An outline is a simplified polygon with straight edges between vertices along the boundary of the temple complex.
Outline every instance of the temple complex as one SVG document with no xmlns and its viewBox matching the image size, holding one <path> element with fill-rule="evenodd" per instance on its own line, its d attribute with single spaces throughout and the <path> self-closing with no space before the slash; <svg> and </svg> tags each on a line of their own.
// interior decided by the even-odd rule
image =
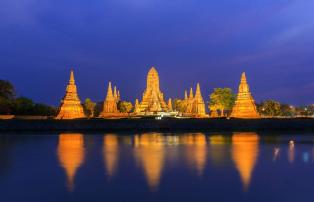
<svg viewBox="0 0 314 202">
<path fill-rule="evenodd" d="M 251 94 L 247 81 L 245 73 L 242 73 L 241 81 L 239 86 L 239 90 L 234 107 L 233 106 L 232 112 L 230 117 L 239 118 L 260 118 L 260 116 L 257 111 L 256 107 L 255 102 Z"/>
<path fill-rule="evenodd" d="M 108 117 L 113 116 L 120 115 L 120 113 L 117 107 L 118 97 L 116 87 L 114 89 L 114 94 L 112 90 L 111 82 L 109 82 L 108 87 L 107 94 L 103 105 L 103 109 L 101 113 L 101 117 Z"/>
<path fill-rule="evenodd" d="M 57 115 L 56 119 L 70 119 L 85 118 L 85 115 L 77 92 L 77 88 L 75 83 L 74 74 L 73 70 L 71 70 L 69 83 L 68 84 L 66 89 L 66 93 L 64 97 L 61 102 L 61 106 L 60 106 L 58 115 Z"/>
<path fill-rule="evenodd" d="M 193 94 L 193 90 L 194 89 L 190 88 L 190 93 L 188 98 L 187 95 L 186 91 L 185 90 L 185 94 L 184 105 L 186 106 L 184 112 L 182 113 L 184 117 L 185 116 L 193 117 L 197 118 L 206 117 L 205 104 L 205 103 L 201 94 L 201 91 L 199 83 L 197 83 L 197 86 L 196 91 L 194 96 Z"/>
<path fill-rule="evenodd" d="M 165 103 L 163 94 L 160 90 L 159 81 L 159 76 L 157 71 L 153 66 L 149 71 L 147 77 L 147 85 L 145 91 L 144 91 L 142 100 L 138 107 L 139 114 L 140 113 L 144 113 L 142 114 L 150 113 L 167 112 L 168 110 L 167 104 Z"/>
</svg>

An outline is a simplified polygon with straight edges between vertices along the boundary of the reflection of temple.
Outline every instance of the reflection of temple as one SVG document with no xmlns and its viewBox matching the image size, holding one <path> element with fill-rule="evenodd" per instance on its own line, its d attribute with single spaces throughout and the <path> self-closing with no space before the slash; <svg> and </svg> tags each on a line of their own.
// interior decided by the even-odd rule
<svg viewBox="0 0 314 202">
<path fill-rule="evenodd" d="M 57 115 L 56 119 L 69 119 L 84 118 L 85 116 L 77 91 L 77 88 L 75 82 L 74 76 L 74 72 L 72 70 L 70 74 L 70 79 L 66 89 L 66 93 L 64 97 L 61 102 L 61 104 L 58 115 Z"/>
<path fill-rule="evenodd" d="M 190 165 L 195 166 L 198 175 L 202 175 L 206 164 L 207 156 L 207 149 L 206 136 L 202 133 L 196 133 L 198 134 L 193 134 L 180 136 L 180 143 L 184 144 L 186 149 L 186 157 L 189 164 Z"/>
<path fill-rule="evenodd" d="M 246 191 L 248 188 L 251 180 L 251 176 L 256 163 L 258 157 L 259 147 L 259 136 L 255 133 L 235 133 L 232 137 L 232 158 L 238 171 L 239 171 L 244 188 Z"/>
<path fill-rule="evenodd" d="M 157 189 L 160 182 L 160 179 L 162 174 L 163 166 L 164 166 L 165 154 L 163 142 L 163 136 L 158 134 L 144 134 L 139 136 L 135 136 L 134 144 L 135 146 L 135 157 L 137 161 L 142 167 L 145 173 L 146 178 L 151 189 L 153 190 Z"/>
<path fill-rule="evenodd" d="M 167 112 L 168 110 L 167 104 L 165 103 L 163 94 L 160 90 L 159 81 L 159 76 L 157 71 L 153 66 L 149 71 L 147 77 L 147 86 L 143 94 L 143 97 L 141 102 L 134 111 L 141 112 L 155 113 L 158 112 Z"/>
<path fill-rule="evenodd" d="M 225 164 L 229 158 L 229 148 L 227 144 L 229 142 L 229 138 L 223 135 L 213 135 L 209 137 L 209 140 L 210 144 L 208 154 L 211 161 L 214 166 L 221 166 Z"/>
<path fill-rule="evenodd" d="M 112 177 L 114 175 L 117 168 L 118 161 L 119 157 L 118 138 L 116 135 L 105 135 L 103 141 L 103 150 L 104 160 L 106 168 L 107 173 L 109 177 Z"/>
<path fill-rule="evenodd" d="M 61 165 L 64 169 L 66 173 L 68 186 L 70 190 L 73 190 L 74 184 L 74 179 L 77 171 L 79 167 L 83 164 L 85 152 L 84 151 L 84 142 L 83 135 L 81 134 L 60 134 L 59 137 L 58 149 L 57 150 L 59 161 Z"/>
</svg>

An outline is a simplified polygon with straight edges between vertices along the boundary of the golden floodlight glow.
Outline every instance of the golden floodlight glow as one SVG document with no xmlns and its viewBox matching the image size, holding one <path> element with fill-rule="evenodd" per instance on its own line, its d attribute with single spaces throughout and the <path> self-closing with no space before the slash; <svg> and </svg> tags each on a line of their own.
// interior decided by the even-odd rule
<svg viewBox="0 0 314 202">
<path fill-rule="evenodd" d="M 251 179 L 252 173 L 256 163 L 258 157 L 259 149 L 259 136 L 255 133 L 235 133 L 232 137 L 232 158 L 238 171 L 239 171 L 243 185 L 244 185 L 244 190 L 247 190 L 249 186 Z"/>
<path fill-rule="evenodd" d="M 138 111 L 138 113 L 145 112 L 152 112 L 150 113 L 157 112 L 167 112 L 168 110 L 167 104 L 165 103 L 163 94 L 160 90 L 159 83 L 159 76 L 157 71 L 153 66 L 149 71 L 147 75 L 147 85 L 145 90 L 143 94 L 143 97 L 141 102 L 138 106 L 135 111 Z"/>
<path fill-rule="evenodd" d="M 190 88 L 190 92 L 189 97 L 187 97 L 187 93 L 185 90 L 185 97 L 183 101 L 183 104 L 186 106 L 184 112 L 183 111 L 183 116 L 199 118 L 202 118 L 207 116 L 205 110 L 205 103 L 202 96 L 201 91 L 200 85 L 201 84 L 197 83 L 196 91 L 195 93 L 195 97 L 193 94 L 193 90 L 194 89 Z"/>
<path fill-rule="evenodd" d="M 242 73 L 241 80 L 239 87 L 239 89 L 235 104 L 232 110 L 231 116 L 229 117 L 240 118 L 260 118 L 260 116 L 257 111 L 256 107 L 255 102 L 251 94 L 247 81 L 245 73 Z"/>
<path fill-rule="evenodd" d="M 57 152 L 60 164 L 64 169 L 66 173 L 67 177 L 67 184 L 70 191 L 72 191 L 74 187 L 74 179 L 77 171 L 79 167 L 83 164 L 85 155 L 84 142 L 83 135 L 81 134 L 60 134 L 59 136 L 59 140 Z"/>
<path fill-rule="evenodd" d="M 71 70 L 69 83 L 68 84 L 66 89 L 66 93 L 64 97 L 61 102 L 61 106 L 60 106 L 58 115 L 57 115 L 56 119 L 70 119 L 85 118 L 85 115 L 77 92 L 77 88 L 75 82 L 74 76 L 74 72 Z"/>
<path fill-rule="evenodd" d="M 136 161 L 141 165 L 144 171 L 149 187 L 154 191 L 158 188 L 164 165 L 165 158 L 165 154 L 163 140 L 163 136 L 159 134 L 145 134 L 138 136 L 137 134 L 135 137 L 135 147 L 134 149 Z"/>
<path fill-rule="evenodd" d="M 110 116 L 119 115 L 120 113 L 118 110 L 117 106 L 117 102 L 118 102 L 120 98 L 118 96 L 117 90 L 115 86 L 114 90 L 114 94 L 112 90 L 111 82 L 110 81 L 108 85 L 107 94 L 105 100 L 103 104 L 103 111 L 101 113 L 101 117 L 106 117 Z"/>
</svg>

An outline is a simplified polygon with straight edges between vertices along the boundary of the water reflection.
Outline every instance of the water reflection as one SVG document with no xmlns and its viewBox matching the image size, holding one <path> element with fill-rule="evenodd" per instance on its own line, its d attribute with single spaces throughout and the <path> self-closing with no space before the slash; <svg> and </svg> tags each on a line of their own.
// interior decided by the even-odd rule
<svg viewBox="0 0 314 202">
<path fill-rule="evenodd" d="M 239 173 L 244 187 L 245 192 L 248 189 L 251 179 L 252 173 L 256 163 L 258 157 L 259 149 L 259 136 L 255 133 L 234 133 L 232 137 L 232 158 Z"/>
<path fill-rule="evenodd" d="M 213 135 L 209 137 L 209 139 L 210 145 L 208 155 L 209 153 L 209 158 L 211 162 L 214 166 L 222 166 L 226 164 L 226 163 L 230 158 L 228 147 L 228 145 L 226 145 L 230 142 L 230 138 L 226 136 L 220 135 Z"/>
<path fill-rule="evenodd" d="M 207 158 L 207 145 L 206 138 L 205 134 L 201 133 L 196 133 L 198 134 L 191 134 L 180 136 L 179 139 L 180 143 L 185 145 L 186 149 L 185 150 L 186 155 L 186 159 L 191 166 L 195 167 L 198 175 L 201 176 L 205 167 L 206 162 Z"/>
<path fill-rule="evenodd" d="M 105 135 L 103 139 L 103 153 L 106 170 L 109 177 L 110 178 L 114 175 L 117 168 L 119 155 L 118 139 L 117 135 L 113 135 L 111 134 L 109 135 Z"/>
<path fill-rule="evenodd" d="M 136 135 L 134 138 L 134 153 L 137 163 L 141 165 L 141 166 L 144 171 L 148 184 L 152 190 L 156 190 L 158 187 L 162 173 L 164 165 L 165 157 L 164 143 L 163 136 L 159 134 L 150 134 Z"/>
<path fill-rule="evenodd" d="M 288 155 L 288 161 L 291 163 L 293 163 L 295 159 L 295 147 L 294 142 L 289 141 L 291 142 L 289 142 Z"/>
<path fill-rule="evenodd" d="M 84 146 L 84 139 L 82 134 L 60 134 L 59 137 L 57 152 L 60 164 L 64 169 L 66 173 L 67 177 L 67 185 L 69 190 L 72 191 L 74 187 L 74 181 L 76 173 L 80 166 L 83 164 L 84 160 L 85 153 Z"/>
</svg>

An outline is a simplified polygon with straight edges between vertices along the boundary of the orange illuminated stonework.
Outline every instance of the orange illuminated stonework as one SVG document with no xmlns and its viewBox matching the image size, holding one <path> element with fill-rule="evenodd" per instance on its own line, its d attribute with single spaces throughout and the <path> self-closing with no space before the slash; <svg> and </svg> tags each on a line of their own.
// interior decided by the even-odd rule
<svg viewBox="0 0 314 202">
<path fill-rule="evenodd" d="M 85 118 L 85 115 L 77 92 L 77 88 L 75 82 L 74 76 L 74 72 L 72 70 L 70 74 L 70 79 L 66 89 L 66 94 L 63 99 L 62 98 L 60 109 L 59 107 L 59 112 L 56 118 L 57 119 L 70 119 Z"/>
<path fill-rule="evenodd" d="M 148 113 L 167 112 L 168 110 L 167 104 L 165 103 L 163 94 L 160 90 L 159 83 L 159 76 L 157 71 L 153 66 L 149 71 L 147 77 L 147 86 L 143 94 L 143 97 L 141 102 L 138 106 L 137 111 L 140 113 Z"/>
<path fill-rule="evenodd" d="M 242 73 L 241 81 L 239 86 L 239 90 L 235 104 L 232 110 L 232 112 L 230 117 L 239 118 L 260 118 L 260 116 L 257 111 L 256 107 L 255 102 L 251 94 L 247 81 L 245 73 Z"/>
<path fill-rule="evenodd" d="M 117 104 L 119 97 L 118 99 L 116 88 L 115 86 L 114 90 L 114 94 L 112 90 L 111 82 L 109 82 L 108 87 L 107 93 L 103 106 L 103 110 L 101 114 L 102 117 L 106 117 L 110 116 L 119 115 L 120 113 L 117 108 Z"/>
<path fill-rule="evenodd" d="M 196 89 L 195 96 L 193 96 L 193 90 L 191 87 L 189 97 L 187 97 L 187 93 L 185 91 L 185 97 L 184 102 L 186 106 L 184 113 L 183 111 L 183 116 L 186 116 L 198 118 L 206 117 L 207 116 L 205 110 L 205 104 L 202 96 L 200 87 L 199 83 L 197 83 L 197 87 Z"/>
</svg>

